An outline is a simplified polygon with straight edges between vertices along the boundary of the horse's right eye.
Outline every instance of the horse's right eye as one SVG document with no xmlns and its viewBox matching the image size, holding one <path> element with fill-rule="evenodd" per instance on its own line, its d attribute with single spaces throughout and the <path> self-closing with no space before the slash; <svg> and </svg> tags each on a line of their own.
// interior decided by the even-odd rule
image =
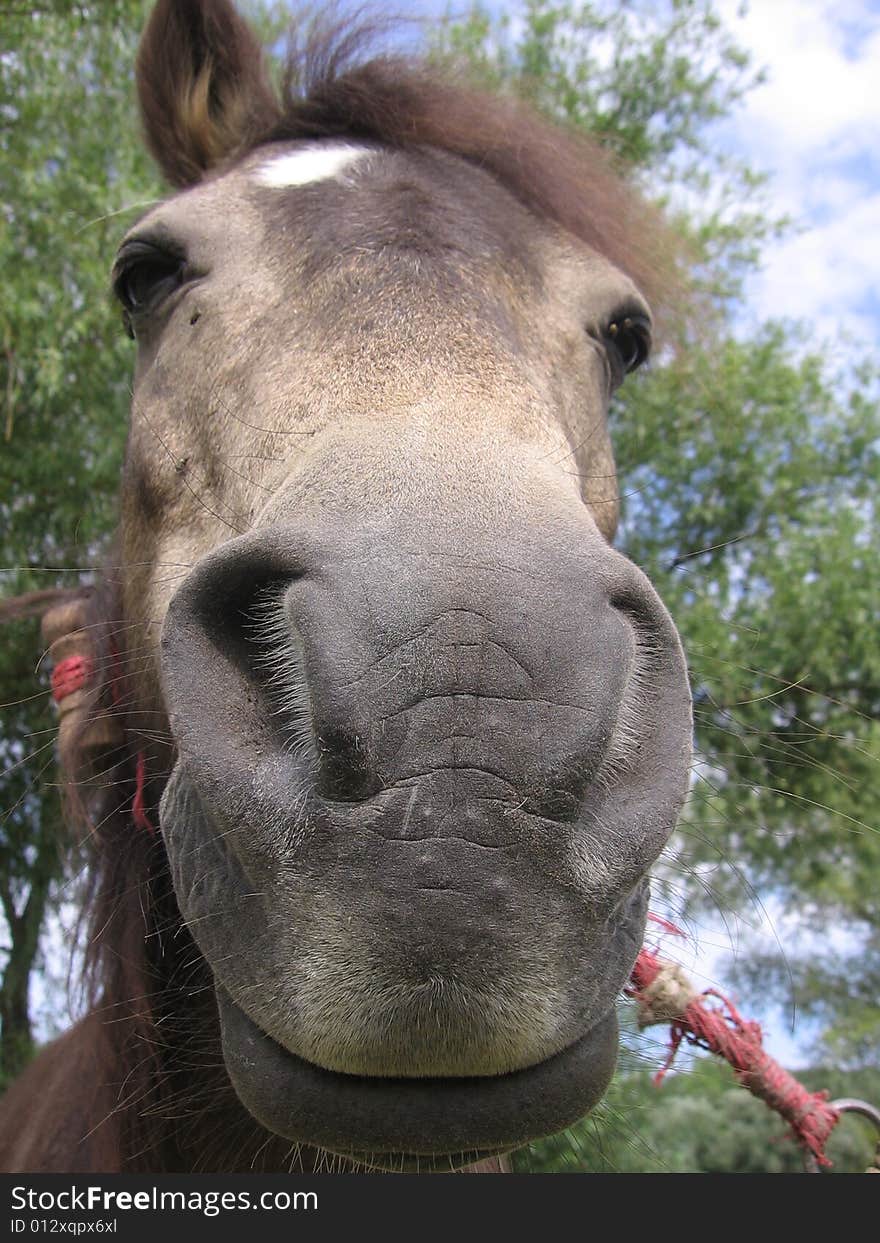
<svg viewBox="0 0 880 1243">
<path fill-rule="evenodd" d="M 651 347 L 651 322 L 647 316 L 639 313 L 617 316 L 608 325 L 605 331 L 606 341 L 614 353 L 623 374 L 628 374 L 642 365 L 649 356 Z"/>
<path fill-rule="evenodd" d="M 165 298 L 183 283 L 185 265 L 182 257 L 146 242 L 131 242 L 123 246 L 114 268 L 112 283 L 115 295 L 122 304 L 125 324 L 130 336 L 134 337 L 134 326 L 139 317 L 157 308 Z"/>
</svg>

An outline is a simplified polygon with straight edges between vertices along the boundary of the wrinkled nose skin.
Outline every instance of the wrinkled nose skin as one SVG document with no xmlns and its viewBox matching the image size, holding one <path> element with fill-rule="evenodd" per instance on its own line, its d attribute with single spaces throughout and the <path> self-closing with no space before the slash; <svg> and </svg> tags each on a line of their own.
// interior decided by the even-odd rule
<svg viewBox="0 0 880 1243">
<path fill-rule="evenodd" d="M 218 983 L 227 1064 L 244 1103 L 271 1129 L 339 1151 L 441 1152 L 499 1150 L 562 1127 L 591 1108 L 613 1070 L 613 1006 L 642 940 L 647 894 L 645 875 L 673 828 L 687 787 L 692 723 L 685 666 L 674 627 L 644 575 L 602 541 L 589 520 L 567 515 L 548 530 L 520 522 L 484 538 L 429 535 L 377 520 L 341 534 L 284 522 L 233 540 L 204 558 L 172 601 L 163 632 L 163 677 L 179 758 L 160 810 L 179 902 Z M 334 1085 L 354 1092 L 361 1104 L 327 1104 Z M 357 1143 L 350 1138 L 352 1110 L 361 1119 Z"/>
</svg>

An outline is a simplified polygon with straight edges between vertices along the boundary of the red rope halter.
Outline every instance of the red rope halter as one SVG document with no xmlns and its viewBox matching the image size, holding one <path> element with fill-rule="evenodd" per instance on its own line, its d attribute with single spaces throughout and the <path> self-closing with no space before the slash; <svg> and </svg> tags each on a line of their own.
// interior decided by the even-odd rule
<svg viewBox="0 0 880 1243">
<path fill-rule="evenodd" d="M 80 654 L 68 657 L 58 662 L 52 672 L 50 681 L 53 698 L 57 704 L 72 694 L 86 686 L 94 674 L 94 662 L 87 656 Z M 155 834 L 156 830 L 146 810 L 145 789 L 147 779 L 145 754 L 141 749 L 136 756 L 135 779 L 136 784 L 132 804 L 132 817 L 137 828 Z M 113 699 L 118 702 L 118 693 L 113 683 Z M 119 660 L 114 649 L 114 661 Z"/>
<path fill-rule="evenodd" d="M 53 697 L 56 703 L 84 687 L 91 679 L 94 669 L 93 662 L 87 657 L 83 655 L 75 655 L 59 661 L 52 671 L 50 682 Z"/>
<path fill-rule="evenodd" d="M 793 1137 L 822 1165 L 831 1165 L 824 1152 L 828 1137 L 840 1118 L 840 1113 L 829 1101 L 827 1092 L 811 1093 L 765 1051 L 759 1024 L 745 1020 L 729 1000 L 712 988 L 697 994 L 678 964 L 661 959 L 653 950 L 643 946 L 633 968 L 627 993 L 638 1002 L 640 1026 L 670 1022 L 670 1050 L 666 1061 L 655 1077 L 655 1083 L 661 1083 L 683 1041 L 712 1052 L 729 1062 L 738 1081 L 789 1123 Z M 717 1004 L 705 1004 L 708 998 L 715 998 Z"/>
</svg>

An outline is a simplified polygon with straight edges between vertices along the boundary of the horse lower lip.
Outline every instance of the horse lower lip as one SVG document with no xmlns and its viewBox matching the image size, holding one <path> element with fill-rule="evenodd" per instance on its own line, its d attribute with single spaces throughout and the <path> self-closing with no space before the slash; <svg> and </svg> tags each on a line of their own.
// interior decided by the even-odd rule
<svg viewBox="0 0 880 1243">
<path fill-rule="evenodd" d="M 325 1070 L 294 1055 L 272 1040 L 222 990 L 218 989 L 224 1056 L 235 1090 L 250 1113 L 267 1128 L 287 1138 L 389 1168 L 410 1168 L 420 1158 L 454 1159 L 456 1165 L 515 1148 L 531 1140 L 557 1132 L 586 1114 L 602 1095 L 614 1070 L 617 1048 L 617 1020 L 613 1009 L 568 1048 L 535 1066 L 500 1076 L 424 1080 L 358 1077 Z"/>
<path fill-rule="evenodd" d="M 488 1150 L 477 1150 L 445 1154 L 423 1154 L 391 1152 L 385 1153 L 352 1151 L 335 1154 L 373 1172 L 404 1173 L 437 1173 L 460 1171 L 463 1166 L 472 1165 L 487 1158 L 505 1154 L 507 1148 Z"/>
</svg>

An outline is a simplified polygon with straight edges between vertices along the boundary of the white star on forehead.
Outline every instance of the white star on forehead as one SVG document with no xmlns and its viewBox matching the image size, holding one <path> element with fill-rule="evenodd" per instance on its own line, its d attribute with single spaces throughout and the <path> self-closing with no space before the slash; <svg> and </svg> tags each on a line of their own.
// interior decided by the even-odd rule
<svg viewBox="0 0 880 1243">
<path fill-rule="evenodd" d="M 276 156 L 260 166 L 255 173 L 256 180 L 264 185 L 275 188 L 299 186 L 334 178 L 357 161 L 370 153 L 370 148 L 344 143 L 327 143 L 303 148 Z"/>
</svg>

